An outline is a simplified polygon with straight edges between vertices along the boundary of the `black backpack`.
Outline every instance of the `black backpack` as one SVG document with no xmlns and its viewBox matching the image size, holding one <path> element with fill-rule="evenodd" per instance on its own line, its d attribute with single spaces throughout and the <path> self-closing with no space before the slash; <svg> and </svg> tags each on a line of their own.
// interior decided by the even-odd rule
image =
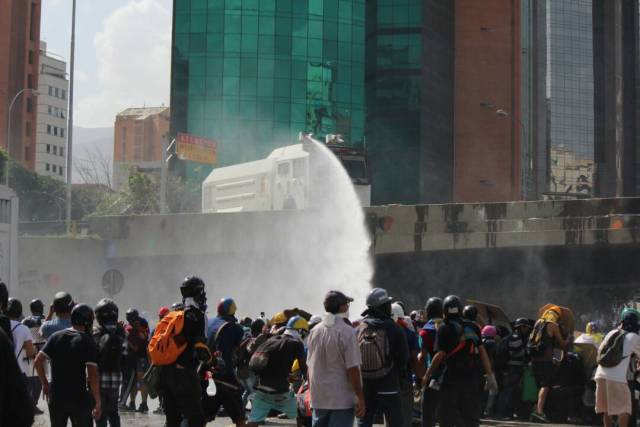
<svg viewBox="0 0 640 427">
<path fill-rule="evenodd" d="M 245 338 L 239 346 L 236 352 L 237 368 L 237 375 L 239 379 L 247 379 L 250 375 L 250 370 L 249 365 L 251 358 L 257 349 L 261 345 L 269 339 L 271 335 L 265 334 L 261 334 L 256 337 Z"/>
<path fill-rule="evenodd" d="M 527 350 L 528 354 L 532 357 L 541 357 L 544 353 L 546 349 L 546 339 L 545 335 L 547 334 L 546 329 L 548 322 L 543 319 L 538 319 L 535 324 L 527 342 Z"/>
<path fill-rule="evenodd" d="M 101 327 L 96 337 L 96 341 L 98 348 L 98 364 L 100 371 L 109 372 L 119 371 L 121 368 L 121 358 L 123 350 L 124 338 L 121 334 L 118 334 L 118 330 L 111 332 Z"/>
<path fill-rule="evenodd" d="M 278 361 L 278 354 L 282 352 L 286 343 L 285 335 L 277 335 L 271 337 L 261 344 L 257 348 L 250 358 L 248 365 L 249 367 L 254 373 L 259 374 L 263 372 L 271 370 L 271 368 L 277 365 Z"/>
<path fill-rule="evenodd" d="M 455 371 L 459 374 L 471 374 L 477 368 L 478 350 L 476 340 L 479 344 L 480 338 L 473 326 L 470 322 L 462 321 L 463 322 L 453 321 L 446 324 L 453 325 L 459 337 L 458 344 L 454 349 L 447 353 L 445 358 L 447 370 Z"/>
<path fill-rule="evenodd" d="M 611 334 L 601 345 L 598 351 L 597 362 L 600 366 L 607 368 L 614 367 L 620 364 L 625 357 L 623 355 L 624 343 L 627 332 L 621 329 L 619 329 Z"/>
<path fill-rule="evenodd" d="M 389 374 L 393 368 L 393 359 L 391 356 L 389 338 L 386 329 L 383 324 L 376 323 L 365 320 L 358 326 L 357 339 L 362 358 L 361 372 L 363 379 L 371 380 L 383 378 Z"/>
</svg>

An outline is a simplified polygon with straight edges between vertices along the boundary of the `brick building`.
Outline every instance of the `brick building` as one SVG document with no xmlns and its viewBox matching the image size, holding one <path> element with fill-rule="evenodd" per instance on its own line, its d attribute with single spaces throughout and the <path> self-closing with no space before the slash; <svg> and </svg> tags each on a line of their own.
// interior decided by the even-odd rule
<svg viewBox="0 0 640 427">
<path fill-rule="evenodd" d="M 128 108 L 116 116 L 114 131 L 114 170 L 113 183 L 116 190 L 127 181 L 131 169 L 148 172 L 155 172 L 160 170 L 163 157 L 163 151 L 169 134 L 170 120 L 170 107 L 149 107 L 147 108 Z"/>
<path fill-rule="evenodd" d="M 7 118 L 9 105 L 15 96 L 23 89 L 28 88 L 36 91 L 38 87 L 39 63 L 40 23 L 41 0 L 0 0 L 0 141 L 0 146 L 7 149 L 7 133 L 8 127 Z M 34 92 L 25 91 L 17 99 L 11 111 L 11 139 L 10 154 L 12 158 L 18 160 L 27 168 L 34 170 L 35 163 L 37 101 Z"/>
</svg>

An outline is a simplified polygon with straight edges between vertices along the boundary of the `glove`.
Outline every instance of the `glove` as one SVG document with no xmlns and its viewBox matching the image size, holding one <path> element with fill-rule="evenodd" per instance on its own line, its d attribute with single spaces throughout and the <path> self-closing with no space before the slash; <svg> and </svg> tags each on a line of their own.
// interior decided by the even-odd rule
<svg viewBox="0 0 640 427">
<path fill-rule="evenodd" d="M 210 351 L 207 345 L 202 343 L 196 343 L 194 346 L 196 358 L 200 361 L 207 364 L 211 363 L 212 359 L 212 356 Z"/>
<path fill-rule="evenodd" d="M 484 390 L 489 392 L 489 394 L 493 395 L 497 395 L 498 393 L 498 386 L 496 378 L 494 373 L 485 376 L 486 381 Z"/>
</svg>

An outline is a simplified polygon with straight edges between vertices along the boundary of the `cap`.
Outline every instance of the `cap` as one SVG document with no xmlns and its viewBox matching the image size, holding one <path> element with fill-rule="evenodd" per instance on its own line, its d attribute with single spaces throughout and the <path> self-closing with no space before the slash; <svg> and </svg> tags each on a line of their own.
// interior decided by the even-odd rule
<svg viewBox="0 0 640 427">
<path fill-rule="evenodd" d="M 324 304 L 325 308 L 328 307 L 338 307 L 338 306 L 353 302 L 354 300 L 343 293 L 339 291 L 335 290 L 330 290 L 326 295 L 324 300 Z"/>
</svg>

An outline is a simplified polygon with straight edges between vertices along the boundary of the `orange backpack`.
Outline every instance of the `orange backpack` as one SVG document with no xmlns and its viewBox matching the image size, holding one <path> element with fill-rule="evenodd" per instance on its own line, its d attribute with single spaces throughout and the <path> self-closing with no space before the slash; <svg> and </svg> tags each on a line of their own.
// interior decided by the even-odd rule
<svg viewBox="0 0 640 427">
<path fill-rule="evenodd" d="M 181 333 L 184 326 L 184 311 L 175 311 L 169 313 L 158 323 L 148 346 L 148 350 L 149 356 L 153 365 L 160 366 L 173 364 L 187 347 L 186 342 L 180 346 L 175 343 L 175 337 Z"/>
</svg>

